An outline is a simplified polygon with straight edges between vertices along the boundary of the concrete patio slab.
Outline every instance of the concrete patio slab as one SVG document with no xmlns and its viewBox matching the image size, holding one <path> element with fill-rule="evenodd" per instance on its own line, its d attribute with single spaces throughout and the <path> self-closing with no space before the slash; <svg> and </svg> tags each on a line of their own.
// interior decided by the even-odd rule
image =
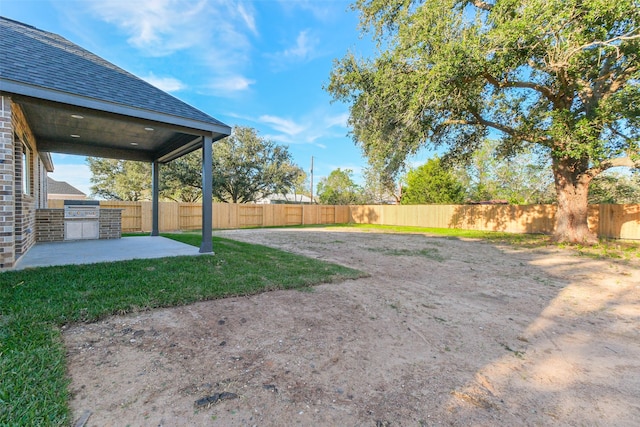
<svg viewBox="0 0 640 427">
<path fill-rule="evenodd" d="M 187 256 L 200 255 L 199 248 L 159 236 L 139 236 L 108 240 L 90 240 L 44 243 L 38 243 L 19 259 L 14 269 L 18 270 L 27 268 L 60 265 L 79 264 L 120 261 L 124 260 L 158 258 L 176 256 Z"/>
</svg>

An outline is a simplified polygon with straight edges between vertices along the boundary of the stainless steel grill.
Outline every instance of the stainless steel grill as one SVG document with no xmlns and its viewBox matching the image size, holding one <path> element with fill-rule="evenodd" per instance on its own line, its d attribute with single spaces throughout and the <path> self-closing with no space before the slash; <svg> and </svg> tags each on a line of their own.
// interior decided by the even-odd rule
<svg viewBox="0 0 640 427">
<path fill-rule="evenodd" d="M 64 218 L 65 240 L 99 239 L 99 225 L 100 207 L 98 201 L 88 200 L 64 200 Z"/>
<path fill-rule="evenodd" d="M 99 218 L 99 207 L 87 206 L 70 205 L 65 207 L 64 212 L 64 218 L 89 218 L 94 219 Z"/>
</svg>

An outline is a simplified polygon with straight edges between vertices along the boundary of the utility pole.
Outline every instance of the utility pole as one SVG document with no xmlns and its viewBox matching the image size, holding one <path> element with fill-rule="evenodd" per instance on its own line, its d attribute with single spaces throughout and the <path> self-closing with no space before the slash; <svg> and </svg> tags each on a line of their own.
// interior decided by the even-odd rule
<svg viewBox="0 0 640 427">
<path fill-rule="evenodd" d="M 313 156 L 311 156 L 311 160 L 310 177 L 310 190 L 311 198 L 310 196 L 311 202 L 310 202 L 312 205 L 314 201 L 313 196 L 314 191 L 313 188 L 313 166 L 314 160 Z"/>
</svg>

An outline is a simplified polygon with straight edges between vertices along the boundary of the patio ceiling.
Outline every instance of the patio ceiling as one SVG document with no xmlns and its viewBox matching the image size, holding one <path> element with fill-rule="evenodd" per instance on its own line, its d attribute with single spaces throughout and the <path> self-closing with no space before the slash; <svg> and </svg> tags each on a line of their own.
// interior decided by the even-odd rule
<svg viewBox="0 0 640 427">
<path fill-rule="evenodd" d="M 91 156 L 150 162 L 155 160 L 164 163 L 202 147 L 203 136 L 211 134 L 213 142 L 228 135 L 223 127 L 217 131 L 209 126 L 209 130 L 196 129 L 188 120 L 182 120 L 182 125 L 171 123 L 160 115 L 155 114 L 155 121 L 107 111 L 54 102 L 40 98 L 13 96 L 12 100 L 20 106 L 35 137 L 39 151 Z M 176 117 L 171 122 L 181 122 Z"/>
</svg>

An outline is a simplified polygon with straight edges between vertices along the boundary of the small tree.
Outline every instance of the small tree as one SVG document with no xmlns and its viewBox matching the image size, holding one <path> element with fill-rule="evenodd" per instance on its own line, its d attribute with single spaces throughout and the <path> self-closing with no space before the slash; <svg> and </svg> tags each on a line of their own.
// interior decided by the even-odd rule
<svg viewBox="0 0 640 427">
<path fill-rule="evenodd" d="M 439 158 L 435 157 L 427 161 L 427 163 L 419 167 L 408 172 L 406 178 L 406 187 L 403 192 L 401 200 L 401 204 L 405 205 L 416 204 L 456 204 L 463 203 L 465 198 L 465 191 L 463 186 L 451 171 L 443 166 Z"/>
<path fill-rule="evenodd" d="M 299 202 L 302 200 L 302 196 L 310 196 L 309 178 L 304 170 L 300 169 L 300 173 L 294 181 L 292 186 L 290 190 L 293 192 L 294 199 L 293 202 Z"/>
<path fill-rule="evenodd" d="M 362 199 L 362 189 L 351 179 L 352 170 L 348 169 L 343 170 L 339 168 L 330 173 L 328 177 L 322 178 L 318 184 L 317 189 L 317 195 L 321 204 L 338 205 L 359 204 Z"/>
<path fill-rule="evenodd" d="M 401 193 L 401 189 L 399 184 L 398 184 L 386 174 L 379 164 L 370 164 L 364 171 L 363 175 L 364 175 L 365 184 L 363 190 L 363 203 L 368 204 L 377 204 L 388 203 L 391 199 L 396 203 L 400 203 Z"/>
</svg>

